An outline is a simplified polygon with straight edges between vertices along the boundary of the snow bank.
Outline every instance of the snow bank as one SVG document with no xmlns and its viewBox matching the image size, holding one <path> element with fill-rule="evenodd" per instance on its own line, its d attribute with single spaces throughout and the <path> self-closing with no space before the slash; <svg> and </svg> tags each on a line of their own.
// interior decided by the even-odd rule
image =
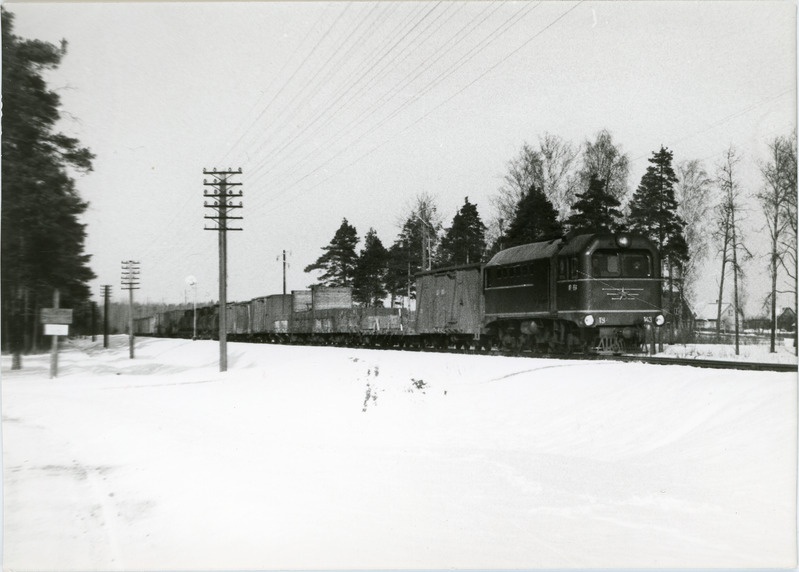
<svg viewBox="0 0 799 572">
<path fill-rule="evenodd" d="M 128 360 L 126 338 L 116 337 L 109 351 L 88 343 L 67 348 L 61 355 L 59 379 L 48 380 L 48 356 L 25 358 L 22 372 L 9 372 L 10 359 L 3 355 L 4 569 L 57 570 L 283 569 L 287 568 L 788 567 L 796 566 L 796 460 L 797 378 L 791 374 L 715 371 L 688 367 L 389 352 L 349 349 L 229 344 L 229 372 L 217 372 L 217 343 L 138 339 L 136 360 Z"/>
</svg>

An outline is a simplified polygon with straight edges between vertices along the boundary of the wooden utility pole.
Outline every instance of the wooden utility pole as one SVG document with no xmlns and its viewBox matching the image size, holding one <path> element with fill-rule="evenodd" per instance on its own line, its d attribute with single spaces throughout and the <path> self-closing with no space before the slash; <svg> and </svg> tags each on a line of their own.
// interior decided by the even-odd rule
<svg viewBox="0 0 799 572">
<path fill-rule="evenodd" d="M 51 335 L 51 349 L 50 372 L 50 379 L 57 377 L 58 355 L 58 351 L 59 335 Z M 60 290 L 56 288 L 53 295 L 53 309 L 59 310 L 60 306 Z"/>
<path fill-rule="evenodd" d="M 286 295 L 286 275 L 287 265 L 286 254 L 286 250 L 282 250 L 283 270 L 283 295 Z"/>
<path fill-rule="evenodd" d="M 106 350 L 109 346 L 109 301 L 111 293 L 111 285 L 102 285 L 103 291 L 104 303 L 103 326 L 103 346 Z"/>
<path fill-rule="evenodd" d="M 122 290 L 129 290 L 129 355 L 130 359 L 134 359 L 134 335 L 133 312 L 133 290 L 138 289 L 140 272 L 139 267 L 139 262 L 130 260 L 126 261 L 122 261 Z"/>
<path fill-rule="evenodd" d="M 227 275 L 227 239 L 226 234 L 228 230 L 243 230 L 239 228 L 233 228 L 228 225 L 229 220 L 240 220 L 244 217 L 231 215 L 232 209 L 243 208 L 241 200 L 238 204 L 232 204 L 230 200 L 244 196 L 242 191 L 230 191 L 230 187 L 241 186 L 241 184 L 230 181 L 231 177 L 242 173 L 241 167 L 237 170 L 217 171 L 214 167 L 211 171 L 203 169 L 203 174 L 212 176 L 211 180 L 203 179 L 203 183 L 206 187 L 203 197 L 212 201 L 204 201 L 204 206 L 210 209 L 215 214 L 203 218 L 216 221 L 216 227 L 205 227 L 205 230 L 217 231 L 219 235 L 219 329 L 220 354 L 219 367 L 221 372 L 225 372 L 227 368 L 227 353 L 226 349 L 227 333 L 227 313 L 226 309 L 227 301 L 226 285 Z"/>
<path fill-rule="evenodd" d="M 92 342 L 96 341 L 96 304 L 93 300 L 90 303 L 91 324 L 90 329 L 91 327 L 91 340 Z"/>
</svg>

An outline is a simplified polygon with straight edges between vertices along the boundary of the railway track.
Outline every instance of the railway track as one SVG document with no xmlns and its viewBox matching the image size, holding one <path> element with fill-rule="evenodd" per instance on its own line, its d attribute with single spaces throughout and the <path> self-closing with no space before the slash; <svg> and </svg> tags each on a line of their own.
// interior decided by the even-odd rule
<svg viewBox="0 0 799 572">
<path fill-rule="evenodd" d="M 593 360 L 616 361 L 628 363 L 643 363 L 655 365 L 675 365 L 713 369 L 752 371 L 769 371 L 785 373 L 798 372 L 799 368 L 796 364 L 788 364 L 761 362 L 729 361 L 725 360 L 668 357 L 627 354 L 548 354 L 528 352 L 515 353 L 494 350 L 490 352 L 467 350 L 419 348 L 402 348 L 402 351 L 423 351 L 430 352 L 481 355 L 492 355 L 510 357 L 525 357 L 541 359 L 574 360 L 595 361 Z"/>
</svg>

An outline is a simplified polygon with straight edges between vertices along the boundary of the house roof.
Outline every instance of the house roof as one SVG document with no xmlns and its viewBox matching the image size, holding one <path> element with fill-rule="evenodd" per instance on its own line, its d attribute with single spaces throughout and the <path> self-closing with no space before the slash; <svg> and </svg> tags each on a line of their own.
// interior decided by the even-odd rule
<svg viewBox="0 0 799 572">
<path fill-rule="evenodd" d="M 718 317 L 718 302 L 707 302 L 709 303 L 702 304 L 697 307 L 696 314 L 696 319 L 705 320 L 716 320 Z M 722 302 L 722 306 L 721 309 L 723 314 L 731 310 L 731 303 Z"/>
</svg>

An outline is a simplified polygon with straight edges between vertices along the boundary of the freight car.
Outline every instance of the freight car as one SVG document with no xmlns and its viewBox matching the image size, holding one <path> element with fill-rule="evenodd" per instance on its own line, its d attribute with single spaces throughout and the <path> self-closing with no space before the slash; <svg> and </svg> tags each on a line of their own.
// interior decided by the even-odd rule
<svg viewBox="0 0 799 572">
<path fill-rule="evenodd" d="M 399 347 L 446 347 L 487 349 L 498 347 L 513 351 L 564 351 L 581 350 L 607 352 L 632 351 L 652 337 L 652 329 L 665 323 L 661 308 L 662 284 L 658 254 L 652 243 L 643 237 L 624 234 L 585 234 L 528 244 L 500 251 L 487 263 L 432 270 L 416 275 L 417 308 L 415 313 L 403 309 L 355 307 L 350 289 L 317 287 L 227 305 L 227 333 L 230 340 L 266 342 Z M 192 310 L 180 310 L 136 322 L 143 334 L 190 337 L 188 325 Z M 200 309 L 198 337 L 215 337 L 218 324 L 215 305 Z"/>
</svg>

